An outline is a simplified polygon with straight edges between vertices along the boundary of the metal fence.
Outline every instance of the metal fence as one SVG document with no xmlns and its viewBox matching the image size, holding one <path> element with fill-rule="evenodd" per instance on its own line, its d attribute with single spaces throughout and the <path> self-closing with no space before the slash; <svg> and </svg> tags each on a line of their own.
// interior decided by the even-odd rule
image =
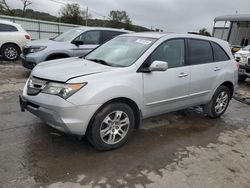
<svg viewBox="0 0 250 188">
<path fill-rule="evenodd" d="M 57 22 L 52 22 L 40 20 L 23 18 L 19 17 L 14 17 L 10 16 L 0 15 L 0 19 L 9 21 L 20 24 L 32 37 L 32 39 L 36 39 L 49 38 L 53 37 L 70 29 L 76 27 L 80 26 L 78 25 L 69 24 Z"/>
</svg>

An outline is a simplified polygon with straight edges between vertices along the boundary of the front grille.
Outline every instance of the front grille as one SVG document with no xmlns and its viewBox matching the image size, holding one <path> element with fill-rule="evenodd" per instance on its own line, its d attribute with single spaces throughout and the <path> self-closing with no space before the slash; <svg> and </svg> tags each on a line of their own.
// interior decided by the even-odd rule
<svg viewBox="0 0 250 188">
<path fill-rule="evenodd" d="M 35 77 L 31 77 L 28 82 L 27 93 L 29 95 L 36 95 L 41 92 L 41 90 L 47 85 L 45 84 L 49 81 Z"/>
</svg>

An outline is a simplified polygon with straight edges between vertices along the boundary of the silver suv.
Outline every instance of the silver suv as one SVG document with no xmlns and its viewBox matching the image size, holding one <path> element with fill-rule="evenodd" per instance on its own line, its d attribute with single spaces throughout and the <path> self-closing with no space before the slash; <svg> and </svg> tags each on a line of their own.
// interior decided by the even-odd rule
<svg viewBox="0 0 250 188">
<path fill-rule="evenodd" d="M 21 56 L 23 66 L 29 69 L 33 69 L 38 63 L 50 60 L 84 55 L 101 44 L 113 38 L 118 35 L 130 32 L 125 30 L 108 28 L 92 27 L 79 27 L 70 30 L 54 38 L 48 39 L 42 39 L 29 42 L 23 49 L 23 53 Z"/>
<path fill-rule="evenodd" d="M 61 131 L 72 134 L 81 135 L 86 134 L 89 141 L 99 150 L 109 150 L 119 147 L 125 143 L 131 135 L 134 129 L 139 127 L 141 119 L 198 105 L 202 106 L 206 115 L 212 118 L 218 118 L 225 112 L 232 97 L 238 76 L 238 66 L 230 50 L 228 43 L 218 39 L 186 34 L 181 35 L 173 34 L 147 33 L 134 33 L 121 35 L 100 46 L 84 57 L 80 58 L 71 58 L 51 61 L 40 64 L 34 68 L 24 88 L 20 101 L 22 111 L 27 110 L 40 118 L 51 126 Z"/>
</svg>

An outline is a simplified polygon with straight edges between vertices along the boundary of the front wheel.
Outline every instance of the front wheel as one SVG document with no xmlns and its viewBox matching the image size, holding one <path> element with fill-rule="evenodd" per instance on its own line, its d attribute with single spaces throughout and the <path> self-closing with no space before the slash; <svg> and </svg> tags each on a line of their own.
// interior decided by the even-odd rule
<svg viewBox="0 0 250 188">
<path fill-rule="evenodd" d="M 121 146 L 126 143 L 131 135 L 135 125 L 135 118 L 133 110 L 127 104 L 121 103 L 112 103 L 103 107 L 94 117 L 92 122 L 89 126 L 87 133 L 87 137 L 89 141 L 97 150 L 104 151 L 115 149 Z"/>
<path fill-rule="evenodd" d="M 215 92 L 210 102 L 203 107 L 204 113 L 209 117 L 213 118 L 217 118 L 224 114 L 229 104 L 231 93 L 230 95 L 230 90 L 225 86 L 219 86 L 217 90 Z"/>
</svg>

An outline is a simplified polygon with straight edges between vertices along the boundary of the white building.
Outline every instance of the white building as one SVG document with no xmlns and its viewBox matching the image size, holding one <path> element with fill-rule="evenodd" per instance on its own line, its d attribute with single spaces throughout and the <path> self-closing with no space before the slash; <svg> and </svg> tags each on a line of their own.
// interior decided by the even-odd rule
<svg viewBox="0 0 250 188">
<path fill-rule="evenodd" d="M 235 45 L 245 46 L 250 45 L 250 14 L 237 14 L 235 15 L 228 15 L 216 17 L 214 20 L 213 35 L 214 37 L 222 39 L 228 41 L 230 44 Z"/>
</svg>

